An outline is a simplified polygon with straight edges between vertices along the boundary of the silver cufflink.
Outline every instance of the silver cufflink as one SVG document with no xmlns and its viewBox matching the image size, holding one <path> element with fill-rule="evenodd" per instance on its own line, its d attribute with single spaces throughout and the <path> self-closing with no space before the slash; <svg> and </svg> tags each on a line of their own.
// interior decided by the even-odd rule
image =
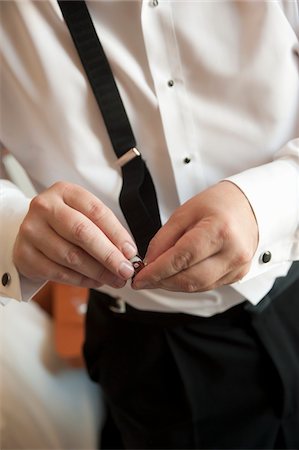
<svg viewBox="0 0 299 450">
<path fill-rule="evenodd" d="M 134 272 L 133 279 L 141 269 L 145 267 L 145 263 L 143 261 L 140 256 L 137 255 L 130 259 L 130 262 L 132 263 L 134 270 Z"/>
</svg>

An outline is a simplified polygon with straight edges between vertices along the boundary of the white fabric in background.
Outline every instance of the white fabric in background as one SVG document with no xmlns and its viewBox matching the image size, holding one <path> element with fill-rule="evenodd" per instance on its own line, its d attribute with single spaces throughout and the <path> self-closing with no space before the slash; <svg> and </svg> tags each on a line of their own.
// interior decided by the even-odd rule
<svg viewBox="0 0 299 450">
<path fill-rule="evenodd" d="M 104 415 L 98 386 L 90 381 L 84 369 L 70 369 L 56 354 L 53 346 L 52 329 L 52 323 L 48 315 L 33 302 L 28 304 L 11 302 L 4 308 L 0 308 L 0 444 L 1 450 L 16 449 L 82 449 L 89 450 L 97 448 L 98 430 Z"/>
</svg>

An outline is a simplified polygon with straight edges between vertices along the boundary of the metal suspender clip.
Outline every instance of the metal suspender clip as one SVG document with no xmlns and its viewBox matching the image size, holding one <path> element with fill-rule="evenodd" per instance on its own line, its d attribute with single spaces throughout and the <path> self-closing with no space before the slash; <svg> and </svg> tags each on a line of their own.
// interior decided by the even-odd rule
<svg viewBox="0 0 299 450">
<path fill-rule="evenodd" d="M 122 167 L 135 158 L 141 156 L 141 153 L 136 149 L 138 148 L 133 147 L 124 154 L 119 158 L 118 159 L 115 164 L 119 167 Z"/>
</svg>

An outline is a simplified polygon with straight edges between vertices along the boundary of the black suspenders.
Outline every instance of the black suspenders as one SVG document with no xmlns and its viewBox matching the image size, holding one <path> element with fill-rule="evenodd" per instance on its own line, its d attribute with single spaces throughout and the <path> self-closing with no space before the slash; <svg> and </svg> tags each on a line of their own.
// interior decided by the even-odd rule
<svg viewBox="0 0 299 450">
<path fill-rule="evenodd" d="M 88 10 L 85 1 L 58 1 L 61 10 L 77 50 L 101 112 L 115 153 L 118 159 L 117 164 L 122 168 L 123 184 L 119 199 L 120 206 L 135 239 L 141 256 L 145 255 L 149 241 L 161 226 L 161 222 L 155 189 L 150 174 L 142 157 L 136 146 L 136 141 L 116 84 L 108 61 L 98 37 Z"/>
</svg>

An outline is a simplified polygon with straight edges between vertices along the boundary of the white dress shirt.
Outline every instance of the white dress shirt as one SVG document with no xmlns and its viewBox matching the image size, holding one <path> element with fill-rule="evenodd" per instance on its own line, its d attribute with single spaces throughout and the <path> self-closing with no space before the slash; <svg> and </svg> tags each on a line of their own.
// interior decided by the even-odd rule
<svg viewBox="0 0 299 450">
<path fill-rule="evenodd" d="M 140 150 L 150 170 L 156 187 L 163 224 L 179 205 L 220 180 L 227 178 L 239 186 L 250 202 L 257 219 L 259 230 L 259 244 L 249 272 L 241 282 L 204 293 L 185 294 L 156 290 L 133 291 L 129 284 L 119 291 L 105 286 L 103 291 L 120 297 L 137 308 L 162 311 L 180 311 L 208 317 L 246 299 L 255 304 L 269 291 L 277 276 L 285 276 L 292 261 L 299 258 L 299 81 L 298 72 L 299 50 L 299 14 L 297 1 L 133 1 L 91 1 L 87 3 L 97 31 L 110 62 Z M 1 2 L 2 16 L 1 45 L 2 111 L 0 140 L 25 168 L 38 192 L 60 180 L 77 183 L 96 195 L 126 224 L 118 204 L 118 196 L 122 183 L 121 174 L 100 113 L 56 1 L 22 1 Z M 29 200 L 13 185 L 5 180 L 1 186 L 1 252 L 0 275 L 10 273 L 10 282 L 0 288 L 2 298 L 29 299 L 39 286 L 19 276 L 12 262 L 12 250 L 19 225 L 27 211 Z M 261 257 L 267 251 L 271 252 L 271 260 L 264 264 Z"/>
</svg>

